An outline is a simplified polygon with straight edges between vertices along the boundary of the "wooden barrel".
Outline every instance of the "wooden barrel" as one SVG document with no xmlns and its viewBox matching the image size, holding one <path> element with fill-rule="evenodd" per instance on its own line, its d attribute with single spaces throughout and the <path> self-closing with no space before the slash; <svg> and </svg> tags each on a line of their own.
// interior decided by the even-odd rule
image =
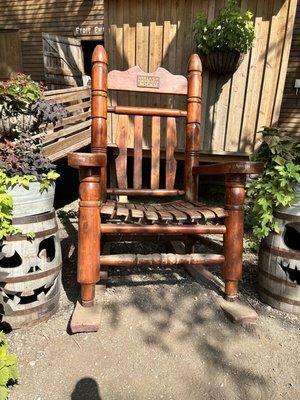
<svg viewBox="0 0 300 400">
<path fill-rule="evenodd" d="M 283 311 L 298 314 L 300 313 L 300 192 L 298 186 L 296 203 L 292 207 L 283 209 L 275 215 L 277 223 L 279 224 L 280 230 L 280 234 L 272 233 L 262 242 L 259 257 L 259 292 L 263 301 L 272 306 Z"/>
<path fill-rule="evenodd" d="M 21 229 L 22 234 L 13 235 L 0 243 L 0 312 L 2 316 L 2 322 L 6 322 L 13 329 L 45 320 L 58 310 L 61 279 L 62 256 L 55 211 L 51 211 L 46 213 L 13 219 L 13 225 Z M 27 232 L 36 234 L 33 240 L 28 240 Z"/>
</svg>

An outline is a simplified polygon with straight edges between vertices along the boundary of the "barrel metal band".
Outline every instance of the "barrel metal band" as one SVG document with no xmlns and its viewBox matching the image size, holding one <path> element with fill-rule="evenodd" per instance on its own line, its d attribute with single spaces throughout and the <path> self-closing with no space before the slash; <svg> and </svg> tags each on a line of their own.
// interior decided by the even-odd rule
<svg viewBox="0 0 300 400">
<path fill-rule="evenodd" d="M 35 232 L 34 231 L 35 235 L 34 239 L 48 236 L 57 233 L 58 229 L 57 223 L 56 225 L 55 223 L 55 227 L 50 229 L 39 232 Z M 9 236 L 5 238 L 5 241 L 9 242 L 16 241 L 25 240 L 29 240 L 27 234 L 17 234 L 15 235 Z"/>
<path fill-rule="evenodd" d="M 47 317 L 49 312 L 55 307 L 57 307 L 57 302 L 60 296 L 60 292 L 58 291 L 56 292 L 54 296 L 48 299 L 48 301 L 42 304 L 35 307 L 29 308 L 28 309 L 12 311 L 8 316 L 7 314 L 8 317 L 21 316 L 31 314 L 37 312 L 38 312 L 42 315 L 43 312 L 47 313 Z M 57 283 L 56 281 L 55 286 Z"/>
<path fill-rule="evenodd" d="M 55 212 L 53 209 L 53 211 L 41 214 L 25 216 L 23 217 L 17 217 L 12 219 L 12 224 L 15 225 L 31 223 L 35 223 L 42 222 L 55 218 Z"/>
<path fill-rule="evenodd" d="M 300 251 L 298 252 L 290 250 L 286 250 L 276 247 L 271 246 L 264 242 L 262 242 L 261 247 L 261 249 L 265 250 L 271 253 L 271 254 L 279 256 L 290 259 L 300 260 Z"/>
<path fill-rule="evenodd" d="M 55 275 L 54 278 L 55 279 L 57 274 L 59 273 L 62 267 L 61 263 L 59 266 L 48 270 L 43 272 L 26 274 L 28 275 L 24 276 L 20 276 L 10 277 L 3 279 L 2 278 L 2 282 L 7 283 L 17 283 L 30 281 L 40 279 L 51 275 Z"/>
<path fill-rule="evenodd" d="M 296 222 L 300 222 L 300 215 L 294 215 L 283 212 L 277 211 L 279 212 L 274 212 L 274 216 L 277 218 L 282 219 L 287 221 Z"/>
<path fill-rule="evenodd" d="M 261 284 L 259 284 L 259 290 L 263 293 L 272 298 L 281 302 L 283 302 L 292 305 L 296 306 L 300 306 L 300 301 L 295 300 L 291 299 L 275 294 L 271 292 L 267 289 L 261 286 Z"/>
<path fill-rule="evenodd" d="M 295 288 L 296 286 L 297 288 L 297 283 L 291 282 L 287 280 L 280 278 L 264 270 L 259 269 L 259 274 L 260 274 L 276 282 L 284 284 L 287 286 Z"/>
</svg>

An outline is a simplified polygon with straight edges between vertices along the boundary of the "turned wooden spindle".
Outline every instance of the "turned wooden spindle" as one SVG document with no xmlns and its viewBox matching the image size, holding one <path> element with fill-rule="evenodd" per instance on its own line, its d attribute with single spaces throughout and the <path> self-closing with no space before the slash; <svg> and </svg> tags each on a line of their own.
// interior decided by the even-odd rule
<svg viewBox="0 0 300 400">
<path fill-rule="evenodd" d="M 235 300 L 238 293 L 238 282 L 242 277 L 242 264 L 243 246 L 244 224 L 244 212 L 245 190 L 246 174 L 228 174 L 225 181 L 226 191 L 226 201 L 225 208 L 229 214 L 225 219 L 226 233 L 224 236 L 224 250 L 225 262 L 223 268 L 223 275 L 225 282 L 225 295 L 228 300 Z"/>
<path fill-rule="evenodd" d="M 100 251 L 100 214 L 99 210 L 100 200 L 100 191 L 99 168 L 80 168 L 80 178 L 79 197 L 80 195 L 79 210 L 78 246 L 78 262 L 77 279 L 81 286 L 81 300 L 83 306 L 91 306 L 94 304 L 95 290 L 95 285 L 100 279 L 99 257 Z"/>
<path fill-rule="evenodd" d="M 91 149 L 93 153 L 98 153 L 107 154 L 107 69 L 108 59 L 106 51 L 102 45 L 97 45 L 92 56 L 91 94 L 91 116 L 92 120 L 91 125 Z M 104 202 L 106 198 L 106 183 L 107 179 L 106 166 L 105 164 L 101 178 L 100 188 L 101 192 L 101 198 Z"/>
<path fill-rule="evenodd" d="M 185 166 L 184 171 L 185 195 L 187 200 L 197 200 L 198 194 L 198 177 L 192 174 L 192 168 L 198 165 L 199 161 L 200 139 L 201 104 L 201 90 L 202 80 L 201 76 L 202 72 L 202 67 L 200 59 L 197 54 L 193 54 L 189 59 L 188 68 L 188 82 L 187 105 L 186 136 L 185 143 Z"/>
</svg>

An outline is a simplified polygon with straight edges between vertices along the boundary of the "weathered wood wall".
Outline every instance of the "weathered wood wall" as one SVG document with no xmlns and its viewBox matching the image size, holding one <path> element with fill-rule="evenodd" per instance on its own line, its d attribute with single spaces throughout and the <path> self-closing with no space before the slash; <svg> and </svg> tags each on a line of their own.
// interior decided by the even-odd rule
<svg viewBox="0 0 300 400">
<path fill-rule="evenodd" d="M 72 37 L 76 36 L 75 31 L 76 27 L 88 27 L 103 26 L 104 16 L 104 0 L 0 0 L 0 30 L 5 29 L 19 29 L 24 73 L 29 74 L 36 80 L 44 79 L 43 51 L 42 36 L 42 32 L 63 36 Z M 89 34 L 85 35 L 81 35 L 80 38 L 85 39 L 91 38 Z M 98 34 L 97 39 L 101 38 L 101 34 Z"/>
<path fill-rule="evenodd" d="M 1 32 L 0 28 L 0 80 L 4 80 L 9 78 L 12 73 L 18 72 L 22 70 L 22 60 L 20 43 L 19 32 L 18 30 L 4 31 Z"/>
<path fill-rule="evenodd" d="M 263 126 L 272 124 L 278 121 L 286 71 L 297 0 L 241 0 L 241 9 L 254 11 L 256 38 L 253 49 L 248 53 L 239 69 L 230 80 L 204 73 L 202 129 L 201 143 L 203 152 L 218 154 L 234 153 L 243 154 L 251 152 L 257 140 L 256 132 Z M 162 66 L 176 74 L 186 74 L 187 61 L 194 48 L 191 27 L 197 13 L 201 10 L 212 20 L 226 1 L 220 0 L 168 0 L 162 1 L 118 0 L 105 0 L 105 42 L 110 58 L 109 69 L 126 69 L 136 64 L 146 71 L 154 71 L 158 66 Z M 184 138 L 182 133 L 178 143 L 179 148 L 183 148 Z M 111 141 L 115 142 L 114 127 L 111 131 Z M 111 101 L 116 101 L 120 98 L 113 97 Z"/>
<path fill-rule="evenodd" d="M 279 121 L 279 125 L 293 136 L 300 139 L 300 89 L 299 87 L 297 94 L 294 86 L 295 84 L 295 79 L 300 79 L 300 3 L 298 3 L 296 16 L 295 20 L 293 36 L 286 78 L 283 98 Z"/>
</svg>

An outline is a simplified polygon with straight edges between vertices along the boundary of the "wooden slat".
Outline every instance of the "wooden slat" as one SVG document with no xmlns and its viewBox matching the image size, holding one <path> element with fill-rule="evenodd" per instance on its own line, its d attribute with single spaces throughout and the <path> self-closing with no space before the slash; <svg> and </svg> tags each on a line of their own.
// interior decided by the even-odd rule
<svg viewBox="0 0 300 400">
<path fill-rule="evenodd" d="M 48 143 L 56 139 L 63 138 L 64 138 L 71 135 L 77 133 L 75 132 L 82 131 L 85 127 L 90 127 L 91 123 L 91 119 L 85 121 L 77 123 L 73 125 L 63 129 L 50 133 L 46 134 L 44 141 L 44 143 Z"/>
<path fill-rule="evenodd" d="M 167 118 L 167 130 L 166 153 L 166 189 L 173 189 L 175 181 L 176 173 L 176 168 L 177 162 L 174 156 L 177 143 L 176 122 L 175 118 Z"/>
<path fill-rule="evenodd" d="M 152 129 L 151 152 L 151 189 L 157 189 L 159 188 L 160 166 L 160 117 L 154 117 L 156 116 L 152 117 Z"/>
<path fill-rule="evenodd" d="M 155 204 L 154 207 L 157 212 L 159 216 L 162 221 L 173 221 L 173 216 L 169 211 L 165 211 L 163 204 Z"/>
<path fill-rule="evenodd" d="M 300 2 L 297 6 L 297 0 L 291 0 L 290 3 L 289 12 L 287 22 L 286 36 L 282 58 L 282 67 L 287 69 L 286 81 L 283 73 L 279 77 L 278 85 L 272 118 L 272 122 L 275 123 L 279 120 L 279 125 L 284 128 L 287 128 L 286 122 L 283 127 L 283 118 L 287 120 L 288 127 L 291 129 L 291 134 L 296 137 L 300 135 L 300 131 L 299 126 L 292 126 L 294 113 L 300 115 L 300 105 L 298 100 L 299 94 L 297 96 L 294 88 L 294 82 L 296 78 L 299 78 L 299 54 L 300 34 L 299 29 L 294 29 L 293 36 L 291 27 L 293 24 L 295 18 L 295 27 L 300 25 Z M 285 98 L 285 95 L 291 91 L 294 101 L 292 107 L 289 106 L 288 102 Z M 294 59 L 296 62 L 296 68 L 294 68 Z M 297 7 L 297 14 L 295 15 L 295 10 Z M 291 56 L 288 57 L 289 51 Z M 284 118 L 285 114 L 288 117 Z M 283 99 L 281 98 L 284 93 Z"/>
<path fill-rule="evenodd" d="M 90 129 L 77 133 L 69 137 L 45 146 L 43 150 L 44 154 L 52 161 L 54 161 L 64 157 L 69 153 L 77 150 L 83 147 L 88 145 L 91 141 L 91 136 Z"/>
<path fill-rule="evenodd" d="M 143 117 L 141 116 L 135 116 L 134 119 L 134 170 L 133 185 L 134 189 L 141 189 L 142 185 L 142 147 L 143 125 Z"/>
<path fill-rule="evenodd" d="M 116 136 L 116 143 L 119 149 L 119 154 L 115 161 L 116 165 L 116 171 L 118 187 L 123 189 L 127 188 L 127 134 L 128 116 L 124 115 L 119 115 Z"/>
</svg>

